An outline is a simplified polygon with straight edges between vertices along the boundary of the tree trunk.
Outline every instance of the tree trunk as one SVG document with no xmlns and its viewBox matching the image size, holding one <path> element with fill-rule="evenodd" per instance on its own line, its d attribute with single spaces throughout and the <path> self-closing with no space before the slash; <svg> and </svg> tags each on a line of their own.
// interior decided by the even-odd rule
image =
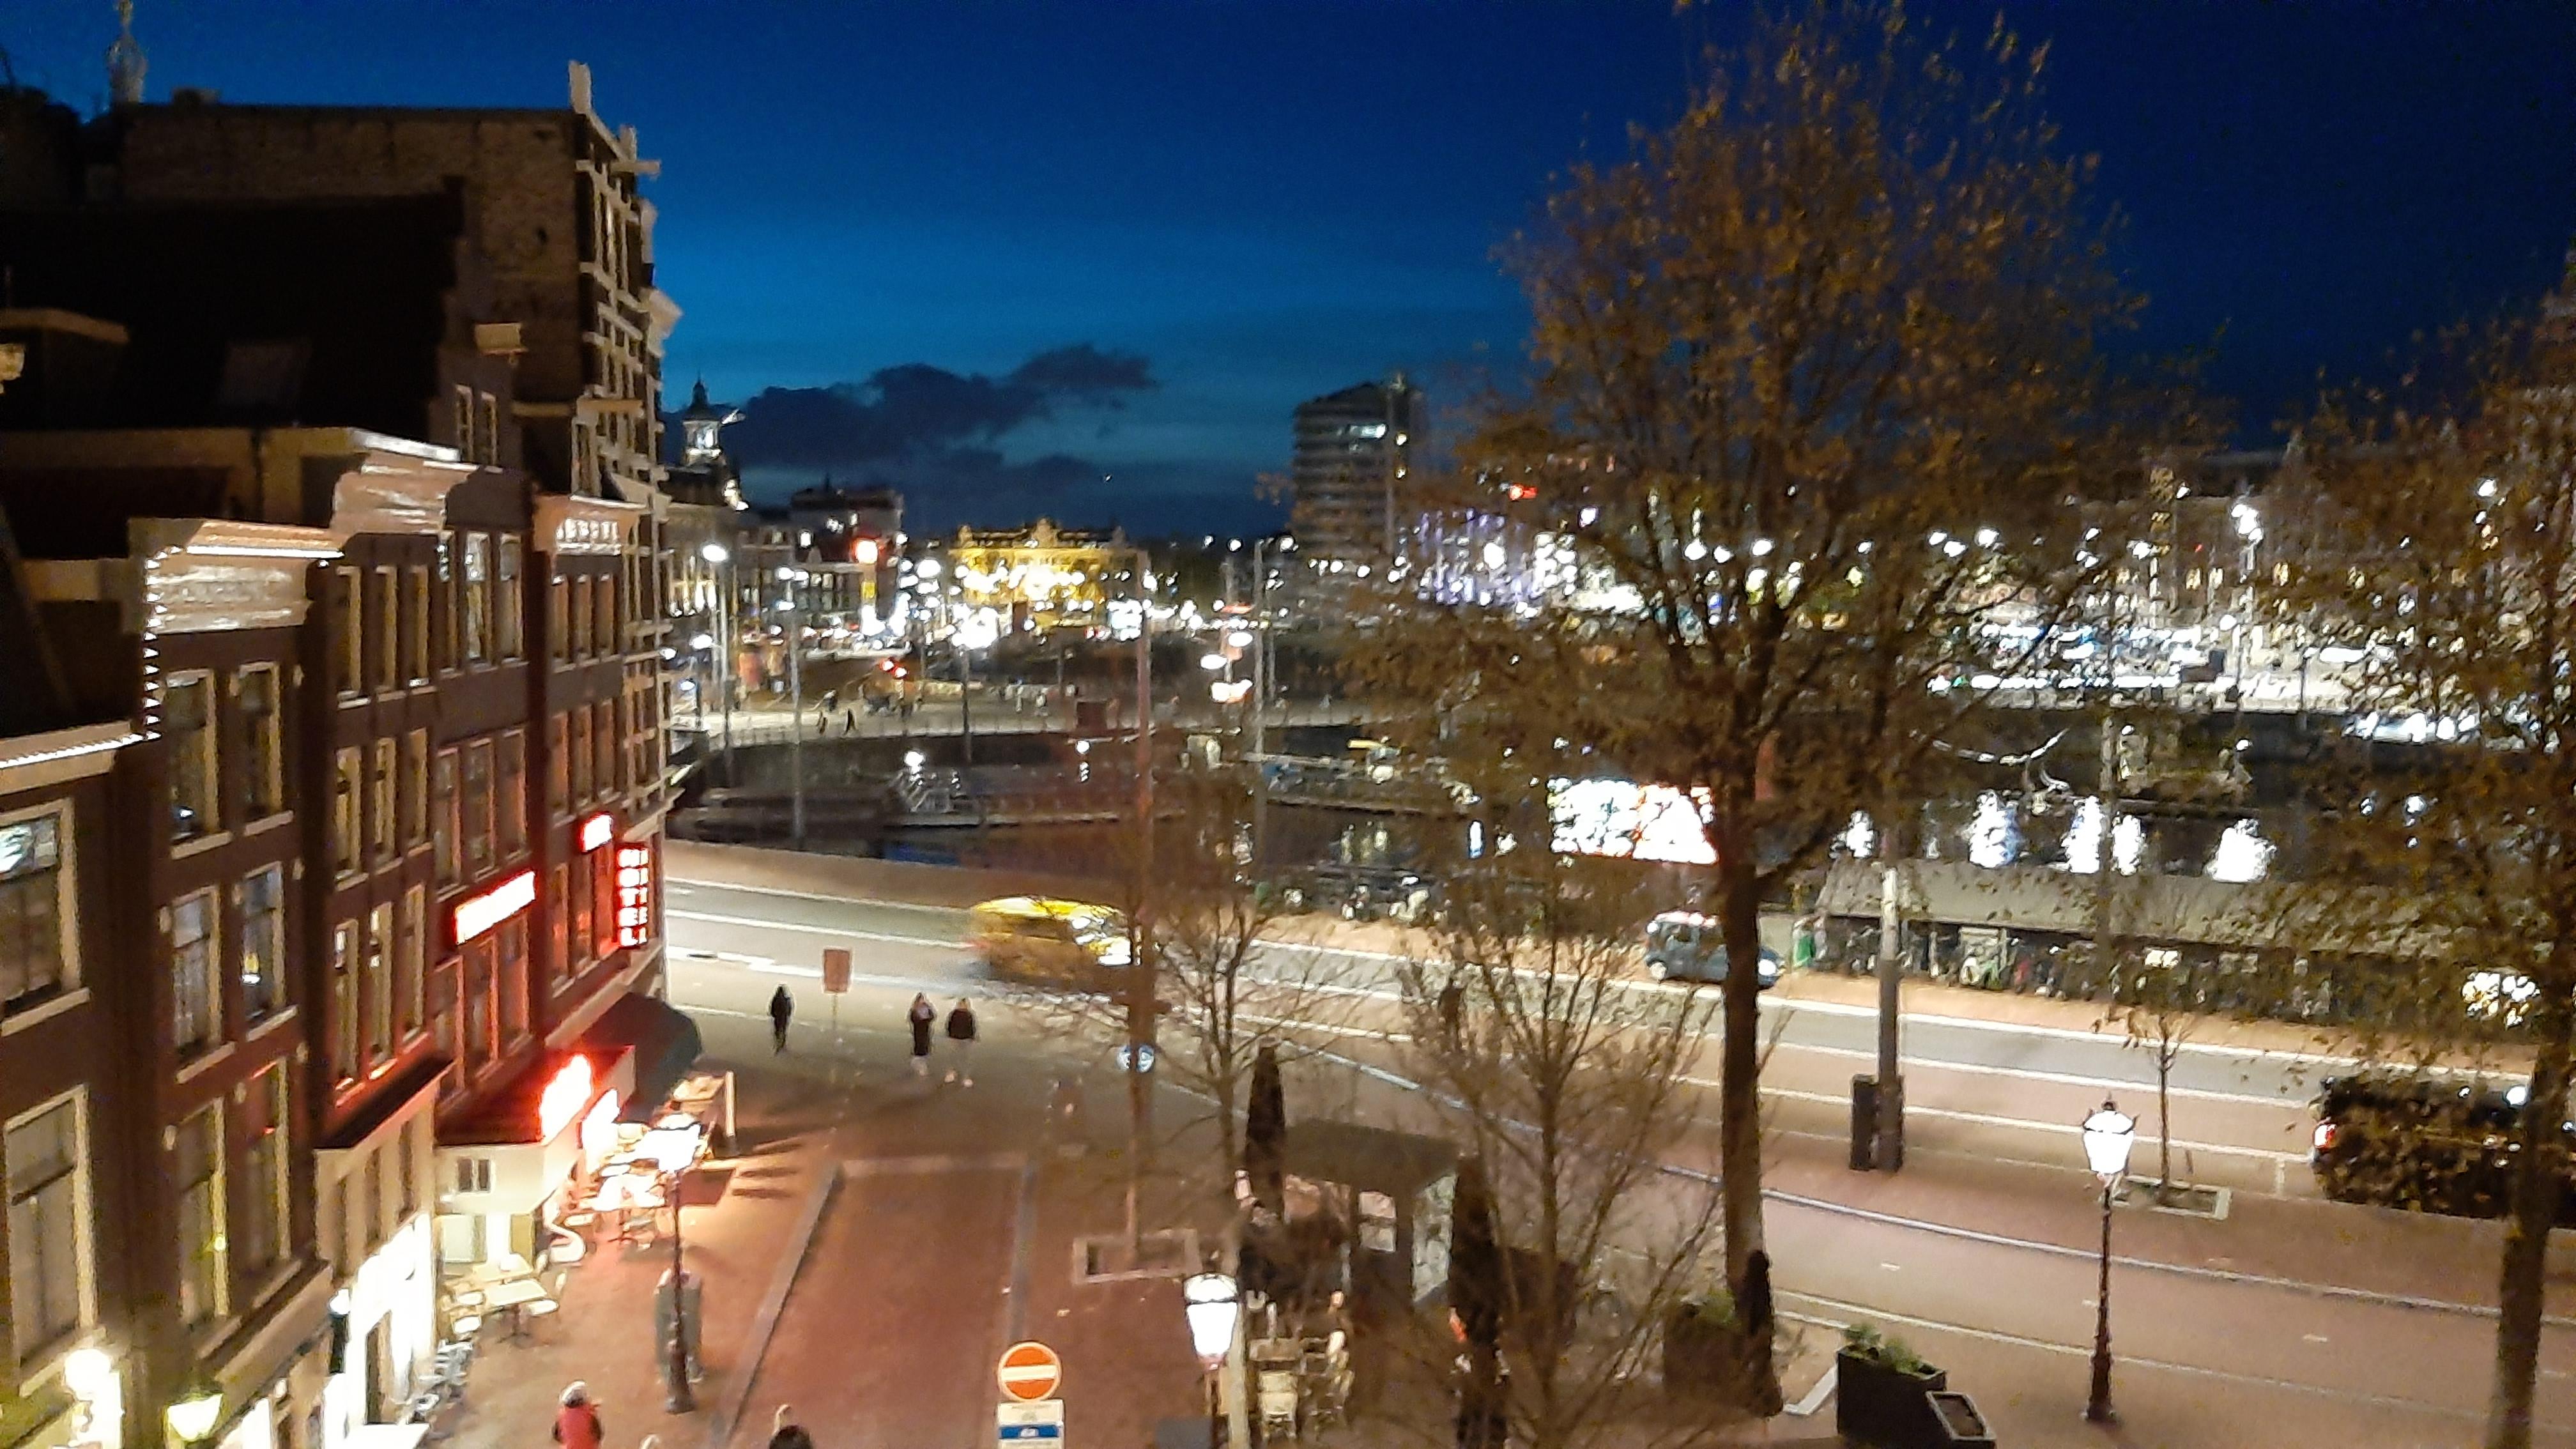
<svg viewBox="0 0 2576 1449">
<path fill-rule="evenodd" d="M 2545 1306 L 2547 1248 L 2563 1194 L 2567 1153 L 2562 1123 L 2566 1120 L 2572 1034 L 2576 1034 L 2576 1016 L 2560 991 L 2547 991 L 2537 1014 L 2534 1073 L 2517 1128 L 2520 1149 L 2513 1176 L 2501 1266 L 2495 1370 L 2485 1440 L 2486 1449 L 2530 1449 L 2537 1370 Z"/>
<path fill-rule="evenodd" d="M 1727 1283 L 1740 1303 L 1747 1289 L 1752 1255 L 1763 1248 L 1761 1131 L 1759 1093 L 1759 897 L 1752 843 L 1746 831 L 1729 830 L 1718 852 L 1720 916 L 1729 965 L 1721 990 L 1722 1059 L 1720 1101 L 1720 1166 Z M 1769 1337 L 1763 1336 L 1748 1345 L 1749 1385 L 1756 1407 L 1764 1416 L 1777 1411 L 1781 1398 Z"/>
<path fill-rule="evenodd" d="M 2172 1183 L 2169 1095 L 2169 1080 L 2175 1054 L 2169 1045 L 2160 1042 L 2157 1059 L 2158 1075 L 2159 1148 L 2160 1162 L 2159 1201 L 2169 1203 Z"/>
</svg>

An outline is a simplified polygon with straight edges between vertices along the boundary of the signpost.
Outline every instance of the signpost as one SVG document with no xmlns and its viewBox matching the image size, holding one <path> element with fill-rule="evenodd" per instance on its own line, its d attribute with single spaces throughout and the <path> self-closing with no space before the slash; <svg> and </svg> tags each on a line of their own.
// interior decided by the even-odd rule
<svg viewBox="0 0 2576 1449">
<path fill-rule="evenodd" d="M 826 948 L 823 953 L 823 989 L 827 994 L 838 996 L 847 993 L 850 986 L 852 967 L 852 952 L 847 948 Z"/>
<path fill-rule="evenodd" d="M 1008 1402 L 997 1405 L 997 1449 L 1063 1449 L 1064 1403 L 1057 1398 L 1031 1402 Z"/>
<path fill-rule="evenodd" d="M 1023 1341 L 1009 1347 L 1002 1355 L 997 1368 L 997 1380 L 1004 1399 L 1022 1404 L 1031 1404 L 1053 1399 L 1062 1381 L 1062 1362 L 1054 1349 L 1034 1341 Z"/>
</svg>

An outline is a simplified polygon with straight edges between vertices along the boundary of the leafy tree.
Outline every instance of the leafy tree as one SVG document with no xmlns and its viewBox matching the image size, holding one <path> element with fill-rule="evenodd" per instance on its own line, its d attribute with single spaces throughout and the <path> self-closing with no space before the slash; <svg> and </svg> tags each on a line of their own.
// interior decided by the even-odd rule
<svg viewBox="0 0 2576 1449">
<path fill-rule="evenodd" d="M 1758 960 L 1758 911 L 1816 863 L 1855 811 L 1903 818 L 1932 743 L 1999 682 L 2052 655 L 2090 568 L 2082 499 L 2140 457 L 2137 398 L 2112 386 L 2097 345 L 2136 305 L 2103 266 L 2102 231 L 2082 204 L 2091 162 L 2064 156 L 2036 105 L 2042 55 L 1999 28 L 1981 47 L 1931 39 L 1899 8 L 1818 0 L 1717 57 L 1683 118 L 1637 140 L 1631 160 L 1575 166 L 1537 224 L 1506 252 L 1532 309 L 1528 391 L 1477 405 L 1452 470 L 1417 481 L 1426 530 L 1393 568 L 1354 667 L 1366 688 L 1417 705 L 1415 740 L 1458 763 L 1527 782 L 1610 772 L 1677 788 L 1699 803 L 1704 909 L 1718 918 L 1731 961 Z M 1723 985 L 1720 1144 L 1728 1286 L 1740 1296 L 1763 1231 L 1755 972 Z M 1477 587 L 1485 539 L 1547 561 Z M 1510 830 L 1524 846 L 1545 844 L 1545 806 Z"/>
<path fill-rule="evenodd" d="M 2528 1446 L 2544 1307 L 2546 1244 L 2567 1189 L 2569 1086 L 2576 1069 L 2576 269 L 2538 323 L 2461 341 L 2396 392 L 2337 398 L 2308 433 L 2309 468 L 2283 511 L 2292 575 L 2282 603 L 2358 656 L 2346 673 L 2363 736 L 2344 742 L 2354 769 L 2325 775 L 2321 802 L 2335 847 L 2309 922 L 2347 951 L 2401 961 L 2405 970 L 2373 972 L 2361 1027 L 2375 1055 L 2427 1060 L 2456 1047 L 2482 1051 L 2501 1033 L 2530 1052 L 2526 1096 L 2514 1137 L 2500 1270 L 2497 1348 L 2485 1443 L 2495 1449 Z"/>
</svg>

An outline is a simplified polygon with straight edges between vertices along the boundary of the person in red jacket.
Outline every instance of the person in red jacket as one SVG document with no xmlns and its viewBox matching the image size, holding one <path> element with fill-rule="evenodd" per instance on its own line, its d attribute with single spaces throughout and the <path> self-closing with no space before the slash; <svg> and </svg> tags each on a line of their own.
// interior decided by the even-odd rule
<svg viewBox="0 0 2576 1449">
<path fill-rule="evenodd" d="M 554 1440 L 565 1449 L 602 1449 L 603 1430 L 599 1412 L 590 1399 L 585 1382 L 576 1381 L 564 1388 L 553 1432 Z"/>
</svg>

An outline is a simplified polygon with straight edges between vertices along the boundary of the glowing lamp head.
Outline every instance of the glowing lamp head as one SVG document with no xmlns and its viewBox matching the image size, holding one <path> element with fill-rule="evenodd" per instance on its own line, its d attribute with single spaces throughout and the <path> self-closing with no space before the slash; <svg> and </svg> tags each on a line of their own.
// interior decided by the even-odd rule
<svg viewBox="0 0 2576 1449">
<path fill-rule="evenodd" d="M 1230 1350 L 1239 1317 L 1240 1305 L 1235 1280 L 1221 1273 L 1203 1273 L 1184 1280 L 1185 1313 L 1195 1353 L 1204 1361 L 1212 1364 L 1224 1359 Z"/>
<path fill-rule="evenodd" d="M 65 1356 L 62 1367 L 64 1384 L 75 1396 L 86 1401 L 96 1401 L 113 1392 L 117 1378 L 114 1361 L 106 1351 L 93 1345 L 74 1350 Z"/>
<path fill-rule="evenodd" d="M 2113 1101 L 2107 1099 L 2102 1107 L 2087 1117 L 2082 1126 L 2082 1138 L 2088 1165 L 2095 1175 L 2109 1184 L 2125 1176 L 2136 1135 L 2135 1119 L 2119 1111 Z"/>
<path fill-rule="evenodd" d="M 722 544 L 710 541 L 701 546 L 700 555 L 707 562 L 717 564 L 725 563 L 729 558 L 729 552 Z"/>
<path fill-rule="evenodd" d="M 165 1421 L 173 1437 L 184 1443 L 198 1443 L 210 1436 L 215 1428 L 223 1407 L 222 1390 L 210 1384 L 192 1387 L 170 1403 L 165 1411 Z"/>
</svg>

